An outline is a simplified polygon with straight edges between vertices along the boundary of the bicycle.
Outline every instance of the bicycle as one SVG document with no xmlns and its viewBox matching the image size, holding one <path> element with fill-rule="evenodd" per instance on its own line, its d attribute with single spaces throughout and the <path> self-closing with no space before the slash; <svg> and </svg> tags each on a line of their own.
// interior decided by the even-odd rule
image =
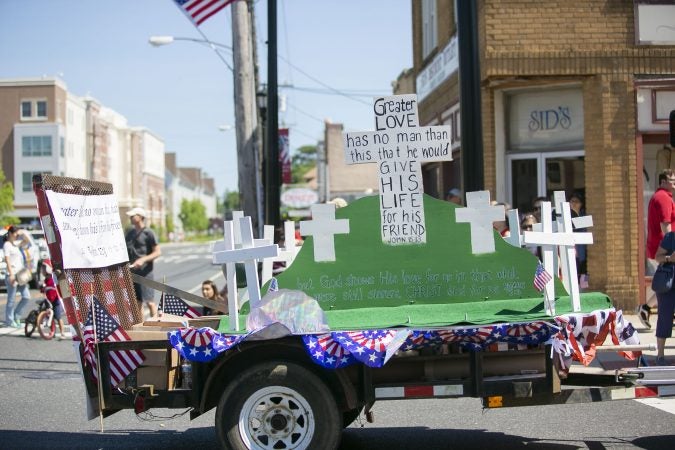
<svg viewBox="0 0 675 450">
<path fill-rule="evenodd" d="M 56 324 L 54 320 L 54 311 L 51 304 L 46 298 L 40 301 L 35 301 L 39 305 L 37 309 L 32 310 L 25 319 L 24 332 L 26 337 L 31 337 L 36 328 L 43 339 L 50 340 L 54 337 L 56 329 Z"/>
</svg>

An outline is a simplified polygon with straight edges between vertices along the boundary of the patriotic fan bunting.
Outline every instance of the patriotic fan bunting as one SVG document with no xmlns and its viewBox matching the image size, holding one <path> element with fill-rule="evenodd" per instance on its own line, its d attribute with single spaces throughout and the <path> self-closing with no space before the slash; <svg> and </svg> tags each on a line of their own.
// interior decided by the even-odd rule
<svg viewBox="0 0 675 450">
<path fill-rule="evenodd" d="M 208 327 L 198 328 L 182 328 L 168 333 L 168 337 L 171 344 L 183 357 L 191 361 L 202 362 L 207 362 L 213 360 L 220 354 L 228 350 L 236 345 L 243 340 L 248 335 L 240 335 L 228 336 L 220 334 Z"/>
<path fill-rule="evenodd" d="M 360 331 L 338 332 L 332 333 L 332 337 L 351 353 L 355 359 L 371 367 L 382 367 L 391 355 L 403 345 L 402 341 L 398 332 L 402 330 L 388 329 L 385 330 L 370 330 Z"/>
<path fill-rule="evenodd" d="M 314 362 L 324 367 L 332 369 L 336 369 L 350 365 L 357 361 L 351 353 L 340 344 L 334 340 L 331 333 L 317 335 L 303 335 L 302 339 L 308 352 Z"/>
<path fill-rule="evenodd" d="M 600 345 L 609 335 L 615 344 L 639 344 L 638 334 L 630 323 L 625 321 L 620 311 L 610 309 L 584 314 L 572 314 L 555 317 L 555 323 L 540 321 L 516 324 L 501 324 L 476 327 L 459 327 L 435 330 L 386 329 L 380 330 L 348 331 L 302 335 L 302 340 L 308 354 L 315 363 L 329 369 L 338 369 L 359 362 L 371 367 L 382 367 L 397 350 L 415 350 L 425 347 L 434 347 L 445 343 L 458 345 L 465 350 L 473 351 L 496 350 L 490 346 L 499 343 L 507 343 L 509 349 L 551 343 L 554 353 L 558 356 L 561 368 L 568 368 L 573 358 L 586 364 L 593 360 L 595 345 Z M 183 328 L 169 333 L 170 342 L 185 358 L 192 361 L 207 362 L 248 338 L 251 334 L 241 335 L 222 335 L 210 328 Z M 625 352 L 625 356 L 631 360 L 640 352 Z"/>
</svg>

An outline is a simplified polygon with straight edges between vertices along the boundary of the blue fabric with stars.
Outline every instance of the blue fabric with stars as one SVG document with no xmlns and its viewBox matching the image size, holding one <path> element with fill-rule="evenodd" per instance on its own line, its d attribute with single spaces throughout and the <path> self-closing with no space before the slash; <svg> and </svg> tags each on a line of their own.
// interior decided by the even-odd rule
<svg viewBox="0 0 675 450">
<path fill-rule="evenodd" d="M 560 330 L 556 325 L 542 321 L 524 324 L 501 324 L 481 327 L 455 328 L 436 330 L 384 329 L 377 330 L 347 331 L 301 336 L 303 343 L 312 361 L 325 368 L 337 369 L 357 363 L 361 363 L 374 368 L 382 367 L 397 350 L 405 351 L 437 346 L 443 344 L 458 344 L 461 348 L 471 351 L 482 351 L 491 345 L 503 342 L 512 345 L 538 345 L 546 342 Z M 171 344 L 185 359 L 197 362 L 208 362 L 247 339 L 250 334 L 242 335 L 223 335 L 210 328 L 183 328 L 167 333 Z"/>
</svg>

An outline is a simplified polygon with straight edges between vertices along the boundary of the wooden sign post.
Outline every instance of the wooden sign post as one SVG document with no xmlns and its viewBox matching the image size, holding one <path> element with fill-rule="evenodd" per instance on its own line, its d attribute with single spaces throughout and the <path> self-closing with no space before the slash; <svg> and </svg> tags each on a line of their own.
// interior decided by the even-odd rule
<svg viewBox="0 0 675 450">
<path fill-rule="evenodd" d="M 418 127 L 417 95 L 403 95 L 376 98 L 374 107 L 376 130 L 364 132 L 343 132 L 346 165 L 356 164 L 377 163 L 379 167 L 381 230 L 382 242 L 389 244 L 421 244 L 426 242 L 426 232 L 423 201 L 423 183 L 420 164 L 424 162 L 452 160 L 450 144 L 451 132 L 450 126 L 440 126 Z"/>
</svg>

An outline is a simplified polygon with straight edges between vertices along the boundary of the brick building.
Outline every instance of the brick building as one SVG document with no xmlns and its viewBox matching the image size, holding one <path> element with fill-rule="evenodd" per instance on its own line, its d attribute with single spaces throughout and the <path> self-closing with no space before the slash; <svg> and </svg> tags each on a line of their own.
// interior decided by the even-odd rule
<svg viewBox="0 0 675 450">
<path fill-rule="evenodd" d="M 644 242 L 647 201 L 656 188 L 658 171 L 675 165 L 668 143 L 667 117 L 675 105 L 675 6 L 670 2 L 619 0 L 556 0 L 545 2 L 530 0 L 477 0 L 482 121 L 484 154 L 483 159 L 485 187 L 495 199 L 508 202 L 522 212 L 529 210 L 536 196 L 550 197 L 555 190 L 585 194 L 587 213 L 593 215 L 595 244 L 587 250 L 591 289 L 606 292 L 620 308 L 628 309 L 645 300 Z M 459 119 L 459 85 L 455 2 L 451 0 L 412 0 L 414 72 L 419 103 L 420 125 L 448 124 L 453 127 L 453 162 L 426 164 L 423 168 L 426 193 L 439 197 L 452 186 L 461 186 Z"/>
</svg>

